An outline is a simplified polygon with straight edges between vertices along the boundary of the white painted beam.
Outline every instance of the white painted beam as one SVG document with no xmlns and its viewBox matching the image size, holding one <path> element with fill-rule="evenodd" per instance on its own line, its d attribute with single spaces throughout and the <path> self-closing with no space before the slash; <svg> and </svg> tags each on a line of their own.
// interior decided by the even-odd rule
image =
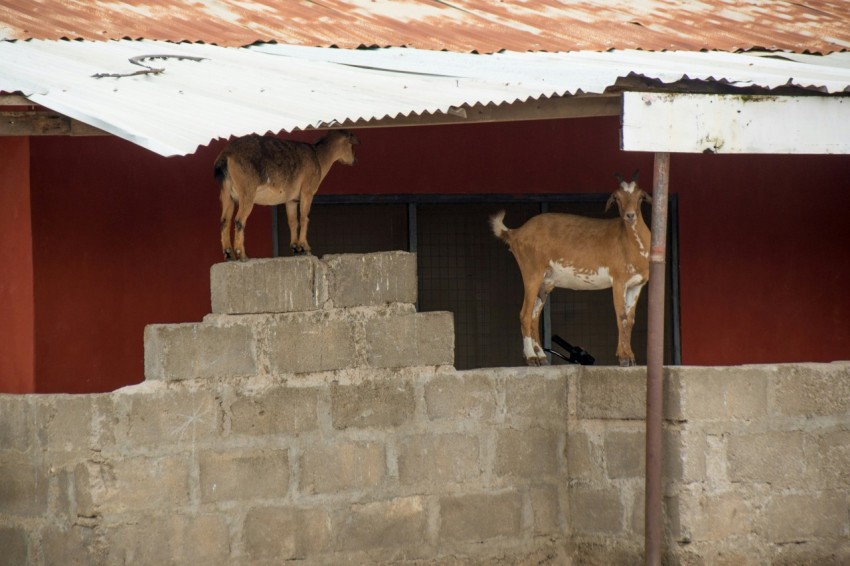
<svg viewBox="0 0 850 566">
<path fill-rule="evenodd" d="M 699 153 L 850 154 L 850 98 L 811 96 L 769 96 L 687 94 L 624 92 L 621 138 L 621 149 L 631 151 Z"/>
</svg>

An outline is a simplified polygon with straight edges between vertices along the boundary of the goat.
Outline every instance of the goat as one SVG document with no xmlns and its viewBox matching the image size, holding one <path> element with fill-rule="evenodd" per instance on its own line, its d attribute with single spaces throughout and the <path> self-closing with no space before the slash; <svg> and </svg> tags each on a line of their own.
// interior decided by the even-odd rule
<svg viewBox="0 0 850 566">
<path fill-rule="evenodd" d="M 649 279 L 650 232 L 641 215 L 641 203 L 653 201 L 637 184 L 638 171 L 634 172 L 631 182 L 627 182 L 618 174 L 619 187 L 607 200 L 606 211 L 616 202 L 620 217 L 602 219 L 559 213 L 544 213 L 531 218 L 521 227 L 511 230 L 504 225 L 504 209 L 490 218 L 490 225 L 494 234 L 508 245 L 518 264 L 524 284 L 524 298 L 520 314 L 523 354 L 528 365 L 544 365 L 548 362 L 540 342 L 539 317 L 549 293 L 556 287 L 578 290 L 613 289 L 613 301 L 618 323 L 618 344 L 616 353 L 620 366 L 636 365 L 631 346 L 631 333 L 634 322 L 635 307 L 642 289 Z"/>
<path fill-rule="evenodd" d="M 312 253 L 307 238 L 311 204 L 321 182 L 336 161 L 352 166 L 356 160 L 353 146 L 359 143 L 358 138 L 350 132 L 339 130 L 330 132 L 313 144 L 279 139 L 271 136 L 249 135 L 233 139 L 214 161 L 214 176 L 220 186 L 220 197 L 222 209 L 220 225 L 222 250 L 225 260 L 247 260 L 244 244 L 244 233 L 247 220 L 255 204 L 266 205 L 285 204 L 290 234 L 290 247 L 295 255 Z M 239 208 L 235 218 L 234 241 L 231 246 L 231 224 L 237 204 Z"/>
</svg>

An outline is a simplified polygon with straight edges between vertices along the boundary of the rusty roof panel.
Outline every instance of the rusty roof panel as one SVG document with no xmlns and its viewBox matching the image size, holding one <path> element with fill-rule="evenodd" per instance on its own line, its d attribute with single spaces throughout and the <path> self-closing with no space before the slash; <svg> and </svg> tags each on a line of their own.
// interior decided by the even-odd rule
<svg viewBox="0 0 850 566">
<path fill-rule="evenodd" d="M 682 2 L 678 0 L 512 0 L 495 3 L 491 0 L 321 0 L 206 0 L 4 0 L 0 10 L 0 39 L 78 39 L 99 40 L 124 38 L 200 42 L 232 47 L 272 41 L 295 45 L 355 48 L 361 46 L 401 46 L 462 52 L 607 50 L 611 49 L 740 51 L 756 48 L 823 53 L 850 49 L 850 3 L 845 0 L 707 0 Z"/>
</svg>

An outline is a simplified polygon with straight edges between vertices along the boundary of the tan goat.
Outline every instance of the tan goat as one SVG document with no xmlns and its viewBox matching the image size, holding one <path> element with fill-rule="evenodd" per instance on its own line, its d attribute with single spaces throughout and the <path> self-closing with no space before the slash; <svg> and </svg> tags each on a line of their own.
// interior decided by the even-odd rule
<svg viewBox="0 0 850 566">
<path fill-rule="evenodd" d="M 225 260 L 245 260 L 244 233 L 247 220 L 255 204 L 266 205 L 285 204 L 290 232 L 290 247 L 294 254 L 311 254 L 311 249 L 307 240 L 307 234 L 311 204 L 321 182 L 336 161 L 352 166 L 356 160 L 353 146 L 360 142 L 354 134 L 343 130 L 330 132 L 314 144 L 283 140 L 269 136 L 249 135 L 235 139 L 219 154 L 214 164 L 214 176 L 220 185 L 221 213 L 221 244 Z M 234 241 L 231 247 L 231 223 L 237 204 L 234 232 Z"/>
<path fill-rule="evenodd" d="M 615 202 L 619 209 L 619 218 L 600 219 L 560 213 L 546 213 L 535 216 L 518 229 L 509 229 L 503 224 L 504 210 L 491 217 L 490 224 L 495 235 L 507 243 L 519 266 L 524 284 L 524 299 L 520 314 L 524 356 L 528 365 L 545 365 L 548 361 L 542 348 L 539 333 L 539 317 L 549 293 L 556 287 L 578 290 L 588 290 L 613 288 L 613 300 L 618 323 L 619 337 L 616 354 L 621 365 L 628 366 L 636 364 L 630 343 L 636 304 L 642 289 L 649 277 L 650 232 L 642 218 L 641 202 L 651 202 L 651 197 L 638 187 L 636 172 L 628 183 L 618 174 L 619 187 L 608 200 L 605 211 Z"/>
</svg>

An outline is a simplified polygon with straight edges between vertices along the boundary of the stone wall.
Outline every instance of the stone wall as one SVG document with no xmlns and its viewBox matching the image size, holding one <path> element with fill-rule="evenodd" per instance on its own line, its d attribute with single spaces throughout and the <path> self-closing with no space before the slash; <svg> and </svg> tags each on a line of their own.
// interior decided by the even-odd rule
<svg viewBox="0 0 850 566">
<path fill-rule="evenodd" d="M 293 559 L 309 564 L 640 564 L 643 541 L 644 369 L 598 367 L 505 368 L 457 372 L 453 367 L 453 327 L 450 313 L 416 313 L 415 255 L 398 253 L 263 260 L 215 265 L 212 271 L 212 313 L 199 323 L 151 326 L 145 332 L 147 382 L 108 394 L 0 396 L 0 564 L 41 566 L 59 564 L 278 564 Z M 850 556 L 850 363 L 720 368 L 670 368 L 666 373 L 665 471 L 667 558 L 671 564 L 845 564 Z"/>
</svg>

